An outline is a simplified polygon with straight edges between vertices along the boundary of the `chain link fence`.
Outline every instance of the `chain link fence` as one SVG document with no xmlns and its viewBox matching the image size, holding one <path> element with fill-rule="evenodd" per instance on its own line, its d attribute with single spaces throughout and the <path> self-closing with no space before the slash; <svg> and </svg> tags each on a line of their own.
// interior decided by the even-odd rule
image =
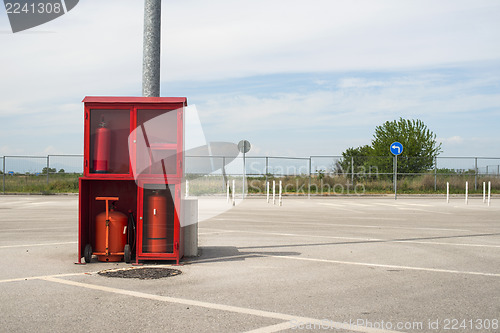
<svg viewBox="0 0 500 333">
<path fill-rule="evenodd" d="M 397 166 L 394 156 L 355 156 L 346 158 L 336 155 L 306 157 L 250 156 L 233 158 L 222 156 L 185 156 L 185 177 L 191 182 L 192 195 L 225 193 L 228 183 L 234 180 L 238 188 L 246 188 L 249 193 L 265 193 L 266 183 L 271 181 L 282 182 L 283 190 L 285 194 L 310 195 L 384 193 L 394 193 L 397 189 L 398 193 L 445 193 L 448 183 L 451 193 L 463 193 L 467 181 L 471 192 L 482 193 L 483 183 L 491 182 L 492 193 L 500 192 L 500 158 L 484 157 L 437 157 L 430 161 L 423 161 L 421 157 L 397 157 Z M 78 179 L 83 173 L 83 155 L 50 155 L 46 156 L 0 156 L 2 193 L 22 192 L 39 193 L 78 192 Z M 423 165 L 426 167 L 415 172 L 415 165 Z"/>
</svg>

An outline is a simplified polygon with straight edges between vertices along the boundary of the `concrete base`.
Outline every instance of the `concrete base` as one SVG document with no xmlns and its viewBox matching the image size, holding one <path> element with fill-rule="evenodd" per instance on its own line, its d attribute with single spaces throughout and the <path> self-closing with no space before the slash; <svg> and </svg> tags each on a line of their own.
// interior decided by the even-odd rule
<svg viewBox="0 0 500 333">
<path fill-rule="evenodd" d="M 181 208 L 182 206 L 182 212 L 181 227 L 184 231 L 180 233 L 183 235 L 182 243 L 184 247 L 184 257 L 191 257 L 198 256 L 198 199 L 194 198 L 186 198 L 182 200 Z"/>
</svg>

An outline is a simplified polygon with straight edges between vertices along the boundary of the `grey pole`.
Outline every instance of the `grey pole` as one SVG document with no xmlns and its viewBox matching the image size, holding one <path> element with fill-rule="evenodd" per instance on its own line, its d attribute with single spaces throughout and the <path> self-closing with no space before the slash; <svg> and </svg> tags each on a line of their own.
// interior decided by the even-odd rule
<svg viewBox="0 0 500 333">
<path fill-rule="evenodd" d="M 355 158 L 351 157 L 351 180 L 354 187 L 354 159 Z"/>
<path fill-rule="evenodd" d="M 437 157 L 435 157 L 435 161 L 434 164 L 435 162 L 434 177 L 435 175 L 434 180 L 434 187 L 436 192 L 437 190 Z"/>
<path fill-rule="evenodd" d="M 477 160 L 477 156 L 475 159 L 475 190 L 477 190 L 477 183 L 478 173 Z"/>
<path fill-rule="evenodd" d="M 395 200 L 397 200 L 397 155 L 395 155 L 394 158 L 394 176 L 394 184 Z"/>
<path fill-rule="evenodd" d="M 245 196 L 245 190 L 246 172 L 246 154 L 244 151 L 243 156 L 243 178 L 242 193 L 242 197 L 244 200 Z"/>
<path fill-rule="evenodd" d="M 144 15 L 143 57 L 143 78 L 142 95 L 145 97 L 160 97 L 160 61 L 161 39 L 161 0 L 145 0 Z"/>
<path fill-rule="evenodd" d="M 310 200 L 311 192 L 311 181 L 312 165 L 312 157 L 309 157 L 309 169 L 308 186 L 308 197 Z"/>
<path fill-rule="evenodd" d="M 267 185 L 268 179 L 268 158 L 266 155 L 265 160 L 265 179 Z"/>
<path fill-rule="evenodd" d="M 3 160 L 3 194 L 5 194 L 5 180 L 6 164 L 6 158 L 4 155 Z"/>
<path fill-rule="evenodd" d="M 49 176 L 50 170 L 49 172 L 50 166 L 50 155 L 48 155 L 47 158 L 47 164 L 46 162 L 47 170 L 47 185 L 49 185 Z"/>
</svg>

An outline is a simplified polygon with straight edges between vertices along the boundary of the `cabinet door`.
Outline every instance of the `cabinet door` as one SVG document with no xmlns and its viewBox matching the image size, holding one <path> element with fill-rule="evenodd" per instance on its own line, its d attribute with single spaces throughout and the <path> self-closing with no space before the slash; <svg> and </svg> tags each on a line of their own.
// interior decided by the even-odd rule
<svg viewBox="0 0 500 333">
<path fill-rule="evenodd" d="M 87 125 L 88 129 L 88 150 L 86 164 L 88 168 L 89 175 L 103 175 L 130 174 L 130 161 L 128 147 L 128 137 L 130 133 L 131 113 L 130 109 L 109 109 L 91 108 L 88 113 Z"/>
<path fill-rule="evenodd" d="M 134 173 L 136 177 L 147 176 L 162 176 L 181 177 L 182 138 L 182 109 L 169 110 L 165 109 L 137 109 L 137 128 L 135 132 L 136 145 L 136 161 Z"/>
<path fill-rule="evenodd" d="M 168 184 L 161 184 L 141 183 L 140 190 L 142 194 L 139 201 L 141 206 L 140 210 L 139 239 L 139 255 L 159 257 L 158 256 L 172 257 L 177 255 L 179 244 L 179 223 L 177 211 L 175 206 L 176 200 L 176 188 L 180 185 Z"/>
</svg>

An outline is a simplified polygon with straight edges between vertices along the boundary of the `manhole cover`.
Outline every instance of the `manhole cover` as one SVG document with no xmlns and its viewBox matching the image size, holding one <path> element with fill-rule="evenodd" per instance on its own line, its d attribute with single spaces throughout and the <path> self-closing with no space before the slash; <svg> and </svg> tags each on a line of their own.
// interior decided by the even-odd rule
<svg viewBox="0 0 500 333">
<path fill-rule="evenodd" d="M 107 270 L 98 272 L 99 275 L 107 277 L 122 278 L 149 279 L 157 279 L 175 276 L 182 273 L 180 270 L 168 268 L 160 268 L 142 267 L 140 268 L 129 268 L 123 269 Z"/>
</svg>

